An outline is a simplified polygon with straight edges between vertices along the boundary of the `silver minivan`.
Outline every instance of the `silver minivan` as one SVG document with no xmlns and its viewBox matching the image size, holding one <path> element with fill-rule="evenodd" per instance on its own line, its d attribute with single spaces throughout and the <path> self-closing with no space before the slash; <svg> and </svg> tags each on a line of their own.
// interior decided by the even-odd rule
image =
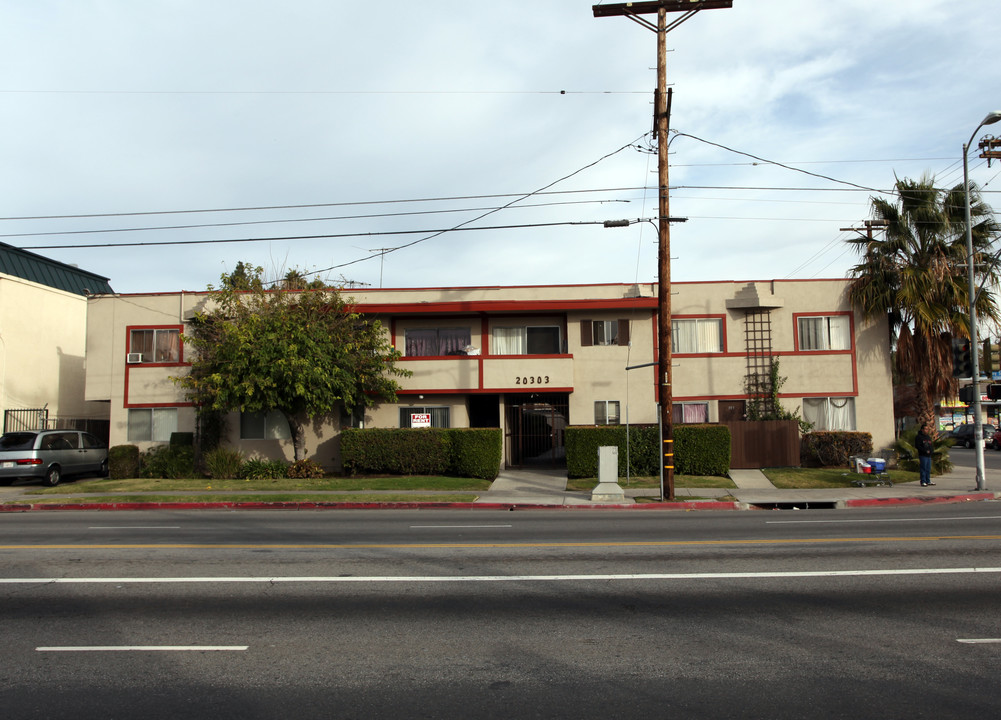
<svg viewBox="0 0 1001 720">
<path fill-rule="evenodd" d="M 64 476 L 92 474 L 106 476 L 108 471 L 108 450 L 106 444 L 90 433 L 75 430 L 11 431 L 0 436 L 0 484 L 8 485 L 18 478 L 40 478 L 45 485 L 56 487 Z"/>
</svg>

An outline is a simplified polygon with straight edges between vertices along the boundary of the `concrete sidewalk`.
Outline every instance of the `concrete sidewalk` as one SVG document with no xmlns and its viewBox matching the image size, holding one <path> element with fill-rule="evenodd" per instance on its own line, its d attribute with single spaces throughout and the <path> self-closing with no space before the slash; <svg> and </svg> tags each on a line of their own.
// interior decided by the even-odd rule
<svg viewBox="0 0 1001 720">
<path fill-rule="evenodd" d="M 956 468 L 951 474 L 934 478 L 936 485 L 929 488 L 921 487 L 917 481 L 886 487 L 851 487 L 813 490 L 775 488 L 761 472 L 756 470 L 734 470 L 729 473 L 737 488 L 675 488 L 675 501 L 708 507 L 713 500 L 729 503 L 726 507 L 743 509 L 758 508 L 837 508 L 910 503 L 1000 500 L 1001 478 L 987 477 L 988 491 L 975 490 L 975 471 L 971 468 Z M 488 490 L 482 493 L 472 506 L 609 506 L 606 502 L 591 501 L 591 491 L 568 491 L 566 469 L 520 469 L 502 471 Z M 659 489 L 630 487 L 625 478 L 619 478 L 625 498 L 615 506 L 634 505 L 636 497 L 655 498 L 659 496 Z M 32 503 L 32 497 L 22 494 L 34 485 L 0 486 L 0 501 Z M 433 496 L 455 494 L 451 492 L 396 491 L 381 493 L 361 490 L 357 494 L 380 494 Z M 182 493 L 203 496 L 205 505 L 215 502 L 213 496 L 234 495 L 233 491 L 220 490 Z M 68 486 L 65 497 L 81 497 Z M 328 491 L 339 496 L 356 494 L 349 491 Z M 163 495 L 163 491 L 146 493 L 128 493 L 132 495 Z M 106 506 L 113 501 L 106 496 L 97 505 Z M 319 495 L 328 494 L 320 490 L 303 494 Z M 268 495 L 268 491 L 254 491 L 254 495 Z M 394 501 L 394 507 L 407 504 Z M 649 507 L 658 503 L 643 503 Z M 376 507 L 380 503 L 367 503 Z"/>
<path fill-rule="evenodd" d="M 1000 499 L 1001 493 L 991 487 L 992 477 L 987 478 L 988 491 L 976 491 L 975 472 L 969 468 L 956 468 L 951 474 L 934 478 L 935 486 L 929 488 L 921 487 L 917 481 L 885 487 L 872 486 L 823 489 L 777 489 L 759 470 L 731 470 L 730 475 L 737 489 L 715 488 L 675 488 L 675 497 L 678 502 L 694 497 L 706 499 L 732 499 L 743 507 L 839 507 L 860 506 L 868 503 L 880 504 L 955 500 L 959 501 Z M 588 491 L 567 491 L 565 470 L 504 470 L 476 503 L 483 504 L 540 505 L 593 505 Z M 633 504 L 636 497 L 655 497 L 659 492 L 654 488 L 629 488 L 624 477 L 618 481 L 623 488 L 627 504 Z M 861 474 L 859 479 L 870 479 Z M 994 478 L 995 485 L 1001 480 Z"/>
</svg>

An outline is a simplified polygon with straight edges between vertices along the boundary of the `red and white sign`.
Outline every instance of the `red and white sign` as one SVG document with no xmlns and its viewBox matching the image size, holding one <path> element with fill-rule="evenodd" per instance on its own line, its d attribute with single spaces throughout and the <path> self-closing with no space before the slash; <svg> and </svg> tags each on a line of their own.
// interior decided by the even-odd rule
<svg viewBox="0 0 1001 720">
<path fill-rule="evenodd" d="M 411 419 L 411 427 L 414 428 L 431 427 L 431 413 L 412 413 L 410 417 Z"/>
</svg>

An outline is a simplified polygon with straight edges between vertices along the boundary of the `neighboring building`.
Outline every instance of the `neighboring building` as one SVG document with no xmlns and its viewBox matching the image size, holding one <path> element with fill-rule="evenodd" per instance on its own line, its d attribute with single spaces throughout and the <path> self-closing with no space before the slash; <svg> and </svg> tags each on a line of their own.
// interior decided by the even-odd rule
<svg viewBox="0 0 1001 720">
<path fill-rule="evenodd" d="M 656 423 L 656 284 L 393 289 L 351 291 L 357 310 L 380 318 L 413 377 L 402 379 L 398 401 L 369 409 L 363 417 L 336 417 L 309 427 L 307 453 L 326 467 L 339 466 L 336 437 L 342 426 L 389 427 L 502 427 L 506 437 L 505 460 L 509 465 L 562 457 L 562 431 L 567 425 Z M 672 290 L 674 419 L 681 424 L 743 419 L 747 394 L 746 378 L 768 373 L 772 356 L 780 360 L 781 402 L 821 428 L 870 431 L 876 449 L 893 442 L 893 416 L 889 338 L 885 319 L 867 324 L 846 304 L 846 280 L 778 281 L 674 283 Z M 186 323 L 211 299 L 208 292 L 89 297 L 86 399 L 111 403 L 111 444 L 134 443 L 144 447 L 169 440 L 170 432 L 194 430 L 194 410 L 170 378 L 185 373 L 188 360 L 181 338 Z M 251 454 L 292 459 L 287 425 L 277 413 L 265 417 L 231 413 L 227 442 Z"/>
<path fill-rule="evenodd" d="M 109 407 L 107 402 L 89 403 L 84 401 L 85 359 L 87 332 L 87 295 L 113 292 L 107 278 L 0 243 L 0 407 L 3 411 L 4 429 L 35 429 L 44 424 L 53 426 L 61 422 L 78 425 L 101 435 L 106 435 Z"/>
</svg>

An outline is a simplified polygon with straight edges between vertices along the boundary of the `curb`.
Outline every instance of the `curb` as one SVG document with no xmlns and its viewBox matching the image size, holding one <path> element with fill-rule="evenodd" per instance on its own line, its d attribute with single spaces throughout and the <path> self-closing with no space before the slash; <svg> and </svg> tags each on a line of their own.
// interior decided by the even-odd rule
<svg viewBox="0 0 1001 720">
<path fill-rule="evenodd" d="M 436 502 L 370 502 L 362 503 L 340 502 L 276 502 L 142 503 L 112 503 L 22 504 L 0 505 L 0 512 L 87 511 L 192 510 L 373 510 L 400 509 L 423 510 L 432 509 L 480 510 L 660 510 L 741 510 L 743 504 L 736 502 L 700 501 L 683 501 L 634 504 L 586 504 L 560 505 L 525 503 L 458 503 Z"/>
<path fill-rule="evenodd" d="M 408 502 L 211 502 L 200 503 L 184 502 L 145 503 L 141 502 L 119 503 L 66 503 L 62 504 L 26 503 L 0 505 L 0 513 L 30 512 L 179 510 L 419 510 L 441 509 L 464 510 L 560 510 L 564 511 L 619 510 L 645 511 L 658 510 L 692 511 L 780 509 L 762 507 L 762 503 L 706 500 L 620 504 L 561 504 L 490 502 L 486 503 Z M 897 497 L 841 500 L 834 504 L 840 508 L 864 508 L 997 501 L 1000 495 L 992 492 L 971 492 L 954 495 Z M 788 500 L 765 504 L 788 505 L 810 505 L 807 501 Z M 817 505 L 829 505 L 835 501 L 818 502 Z"/>
<path fill-rule="evenodd" d="M 857 508 L 866 507 L 878 507 L 886 505 L 919 505 L 943 503 L 949 503 L 994 501 L 998 498 L 993 492 L 975 492 L 955 495 L 926 497 L 908 497 L 886 498 L 858 499 L 845 501 L 845 506 Z"/>
</svg>

